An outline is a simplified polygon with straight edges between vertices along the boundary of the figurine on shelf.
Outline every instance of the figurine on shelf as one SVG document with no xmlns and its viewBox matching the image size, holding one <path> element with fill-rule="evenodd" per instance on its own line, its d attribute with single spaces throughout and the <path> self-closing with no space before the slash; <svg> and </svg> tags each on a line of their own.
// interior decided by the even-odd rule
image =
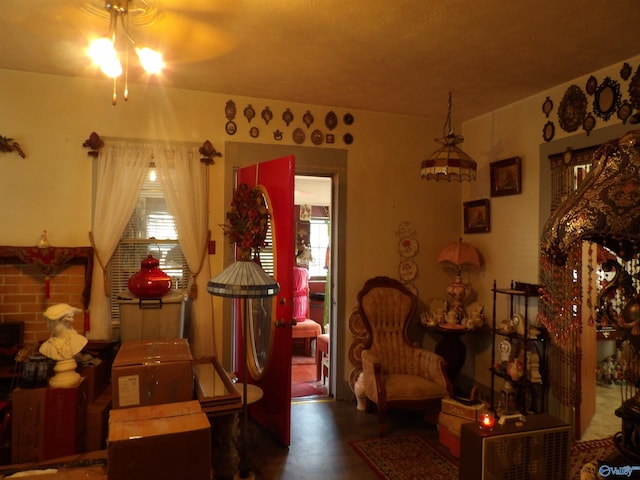
<svg viewBox="0 0 640 480">
<path fill-rule="evenodd" d="M 44 313 L 51 335 L 49 339 L 42 343 L 39 350 L 45 356 L 57 361 L 53 371 L 57 373 L 49 380 L 49 385 L 53 387 L 73 387 L 80 381 L 80 376 L 76 371 L 77 364 L 74 357 L 81 352 L 87 343 L 87 339 L 76 331 L 73 326 L 73 316 L 82 311 L 67 304 L 61 303 L 49 307 Z"/>
</svg>

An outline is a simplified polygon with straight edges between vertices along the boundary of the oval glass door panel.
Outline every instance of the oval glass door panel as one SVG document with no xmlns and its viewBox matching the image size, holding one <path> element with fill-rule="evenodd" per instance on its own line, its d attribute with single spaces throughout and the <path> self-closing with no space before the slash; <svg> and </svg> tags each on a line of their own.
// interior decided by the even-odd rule
<svg viewBox="0 0 640 480">
<path fill-rule="evenodd" d="M 247 347 L 248 353 L 248 366 L 252 377 L 257 380 L 261 378 L 267 368 L 273 345 L 275 323 L 274 319 L 276 308 L 273 297 L 250 299 L 247 303 L 249 318 L 248 324 L 249 332 L 245 337 L 248 343 Z M 258 252 L 254 258 L 261 266 L 266 273 L 273 277 L 276 270 L 275 245 L 276 240 L 272 223 L 272 215 L 269 215 L 266 243 L 265 247 Z M 271 204 L 264 190 L 257 186 L 261 189 L 269 214 Z"/>
</svg>

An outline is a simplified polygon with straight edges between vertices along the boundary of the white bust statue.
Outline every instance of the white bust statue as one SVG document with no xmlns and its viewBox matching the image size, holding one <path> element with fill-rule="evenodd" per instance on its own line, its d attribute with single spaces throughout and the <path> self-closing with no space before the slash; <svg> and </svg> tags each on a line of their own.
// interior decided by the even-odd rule
<svg viewBox="0 0 640 480">
<path fill-rule="evenodd" d="M 44 312 L 51 334 L 50 338 L 43 343 L 39 349 L 40 353 L 54 360 L 62 360 L 71 359 L 82 350 L 88 341 L 85 337 L 77 333 L 73 326 L 73 319 L 74 315 L 83 311 L 62 303 L 51 306 Z"/>
</svg>

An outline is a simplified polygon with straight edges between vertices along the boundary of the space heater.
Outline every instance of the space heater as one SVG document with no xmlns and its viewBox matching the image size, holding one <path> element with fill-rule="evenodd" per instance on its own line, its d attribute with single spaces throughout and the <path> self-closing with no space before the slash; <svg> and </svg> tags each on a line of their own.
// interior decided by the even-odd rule
<svg viewBox="0 0 640 480">
<path fill-rule="evenodd" d="M 504 425 L 497 425 L 491 430 L 482 430 L 476 422 L 463 424 L 461 430 L 460 445 L 459 480 L 568 480 L 570 471 L 569 457 L 570 441 L 570 426 L 556 418 L 546 414 L 527 415 L 524 421 L 509 422 Z"/>
</svg>

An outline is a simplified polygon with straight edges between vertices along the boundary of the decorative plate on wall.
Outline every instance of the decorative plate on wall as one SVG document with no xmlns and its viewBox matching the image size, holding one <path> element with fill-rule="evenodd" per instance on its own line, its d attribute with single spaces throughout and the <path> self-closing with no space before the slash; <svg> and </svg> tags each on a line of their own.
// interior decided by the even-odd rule
<svg viewBox="0 0 640 480">
<path fill-rule="evenodd" d="M 244 110 L 244 115 L 247 119 L 250 124 L 251 120 L 255 117 L 255 111 L 251 104 L 249 104 Z"/>
<path fill-rule="evenodd" d="M 633 108 L 630 103 L 626 100 L 624 101 L 623 101 L 618 109 L 617 116 L 623 123 L 625 125 L 628 119 L 631 115 L 632 114 Z"/>
<path fill-rule="evenodd" d="M 549 98 L 551 97 L 547 96 L 545 101 L 542 106 L 542 110 L 544 114 L 545 114 L 548 119 L 549 115 L 553 109 L 553 101 Z"/>
<path fill-rule="evenodd" d="M 269 106 L 265 107 L 261 113 L 261 116 L 267 126 L 273 117 L 273 114 L 269 107 L 267 107 Z"/>
<path fill-rule="evenodd" d="M 626 62 L 625 62 L 622 67 L 620 71 L 620 75 L 622 79 L 626 81 L 628 79 L 632 72 L 632 68 L 630 64 Z"/>
<path fill-rule="evenodd" d="M 225 108 L 225 114 L 226 118 L 230 121 L 234 119 L 236 114 L 236 106 L 234 101 L 230 100 L 229 99 L 226 103 Z"/>
<path fill-rule="evenodd" d="M 346 125 L 352 125 L 354 121 L 354 118 L 352 114 L 351 113 L 347 113 L 343 116 L 343 120 Z"/>
<path fill-rule="evenodd" d="M 333 130 L 337 126 L 338 120 L 336 115 L 335 112 L 331 111 L 329 112 L 328 112 L 325 118 L 325 124 L 329 130 Z"/>
<path fill-rule="evenodd" d="M 398 269 L 400 279 L 406 282 L 413 280 L 417 276 L 418 268 L 417 264 L 412 260 L 408 259 L 400 262 Z"/>
<path fill-rule="evenodd" d="M 308 110 L 303 116 L 303 123 L 309 128 L 312 123 L 313 125 L 314 119 L 314 118 L 310 111 Z"/>
<path fill-rule="evenodd" d="M 587 81 L 585 87 L 587 94 L 592 95 L 595 93 L 597 85 L 597 80 L 592 74 Z"/>
<path fill-rule="evenodd" d="M 259 129 L 255 126 L 250 129 L 250 136 L 253 138 L 257 138 L 259 135 Z"/>
<path fill-rule="evenodd" d="M 232 121 L 228 121 L 225 126 L 225 130 L 229 135 L 233 135 L 236 133 L 237 129 L 236 123 Z"/>
<path fill-rule="evenodd" d="M 403 286 L 416 297 L 418 296 L 418 292 L 417 288 L 414 283 L 410 282 L 406 283 L 404 283 Z"/>
<path fill-rule="evenodd" d="M 597 88 L 594 95 L 593 108 L 594 114 L 606 121 L 616 112 L 620 105 L 621 99 L 620 84 L 607 76 Z"/>
<path fill-rule="evenodd" d="M 418 246 L 419 246 L 418 242 L 415 238 L 409 237 L 404 237 L 400 239 L 399 246 L 399 252 L 402 257 L 409 258 L 415 256 L 418 250 Z"/>
<path fill-rule="evenodd" d="M 293 121 L 294 117 L 292 112 L 291 112 L 289 108 L 288 107 L 282 115 L 282 118 L 286 125 L 289 126 L 289 124 Z"/>
<path fill-rule="evenodd" d="M 324 136 L 322 132 L 317 129 L 312 132 L 311 136 L 311 140 L 314 145 L 320 145 L 322 144 L 324 140 Z"/>
<path fill-rule="evenodd" d="M 295 143 L 300 144 L 304 142 L 306 137 L 305 133 L 302 129 L 298 127 L 294 131 L 292 136 Z"/>
<path fill-rule="evenodd" d="M 628 91 L 630 99 L 631 104 L 634 109 L 640 109 L 640 65 L 636 71 L 634 75 L 631 79 L 629 84 Z"/>
<path fill-rule="evenodd" d="M 582 125 L 586 115 L 587 100 L 585 95 L 581 88 L 576 85 L 571 85 L 566 91 L 558 109 L 559 124 L 562 129 L 568 132 L 572 132 L 576 130 Z"/>
<path fill-rule="evenodd" d="M 547 142 L 551 141 L 554 138 L 555 130 L 554 122 L 548 121 L 543 128 L 543 139 Z"/>
<path fill-rule="evenodd" d="M 585 119 L 583 123 L 583 130 L 586 131 L 587 135 L 588 136 L 595 126 L 596 122 L 596 120 L 594 116 L 593 116 L 590 112 Z"/>
</svg>

